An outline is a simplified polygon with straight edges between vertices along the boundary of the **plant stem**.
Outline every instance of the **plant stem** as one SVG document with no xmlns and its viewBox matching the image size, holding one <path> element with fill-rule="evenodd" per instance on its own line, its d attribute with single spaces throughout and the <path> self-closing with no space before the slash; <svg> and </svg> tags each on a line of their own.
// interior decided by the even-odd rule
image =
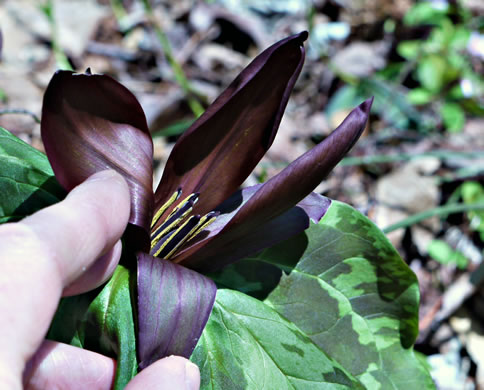
<svg viewBox="0 0 484 390">
<path fill-rule="evenodd" d="M 386 234 L 401 228 L 405 228 L 418 223 L 426 219 L 436 216 L 444 217 L 450 214 L 471 211 L 480 210 L 484 210 L 484 202 L 479 202 L 471 204 L 466 204 L 460 203 L 450 204 L 438 207 L 415 214 L 381 230 Z"/>
<path fill-rule="evenodd" d="M 204 111 L 203 107 L 193 95 L 193 90 L 182 68 L 175 58 L 172 51 L 170 43 L 166 35 L 154 18 L 153 10 L 148 0 L 142 0 L 144 7 L 146 13 L 150 19 L 155 32 L 164 52 L 165 56 L 173 71 L 176 80 L 187 96 L 187 101 L 190 108 L 196 117 L 199 117 Z"/>
<path fill-rule="evenodd" d="M 405 153 L 389 155 L 373 155 L 358 157 L 346 157 L 342 159 L 338 165 L 338 167 L 376 164 L 390 163 L 428 157 L 435 157 L 444 160 L 449 158 L 460 159 L 473 159 L 484 158 L 484 152 L 461 152 L 442 150 L 437 150 L 433 151 L 420 153 Z M 259 165 L 263 167 L 274 167 L 282 169 L 286 167 L 289 163 L 281 162 L 277 162 L 271 163 L 263 162 Z M 476 167 L 472 172 L 480 172 L 482 168 Z"/>
<path fill-rule="evenodd" d="M 110 0 L 110 4 L 113 11 L 114 16 L 115 16 L 119 26 L 120 26 L 123 30 L 124 26 L 123 20 L 127 17 L 127 14 L 121 0 Z"/>
<path fill-rule="evenodd" d="M 73 69 L 67 57 L 61 47 L 59 43 L 56 24 L 55 20 L 54 11 L 53 0 L 47 0 L 45 4 L 40 6 L 41 9 L 46 16 L 50 26 L 51 30 L 51 39 L 52 47 L 58 68 L 64 70 L 73 70 Z"/>
<path fill-rule="evenodd" d="M 437 150 L 415 154 L 413 153 L 403 153 L 391 155 L 378 155 L 358 157 L 346 157 L 340 162 L 339 166 L 348 166 L 370 164 L 378 164 L 395 162 L 427 157 L 436 157 L 440 159 L 457 158 L 475 159 L 484 157 L 484 152 L 460 152 L 444 150 Z"/>
</svg>

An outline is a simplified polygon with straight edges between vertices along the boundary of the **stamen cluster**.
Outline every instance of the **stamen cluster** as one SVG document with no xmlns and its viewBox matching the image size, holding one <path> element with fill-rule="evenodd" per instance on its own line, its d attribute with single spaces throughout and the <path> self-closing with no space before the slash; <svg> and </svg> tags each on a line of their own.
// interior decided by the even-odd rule
<svg viewBox="0 0 484 390">
<path fill-rule="evenodd" d="M 150 254 L 156 257 L 167 259 L 173 256 L 178 249 L 184 244 L 196 236 L 215 220 L 219 213 L 214 211 L 210 212 L 203 216 L 197 215 L 190 215 L 196 202 L 198 201 L 199 193 L 195 193 L 191 194 L 180 202 L 169 214 L 160 225 L 154 228 L 168 210 L 181 196 L 182 190 L 178 189 L 156 213 L 153 218 L 151 225 L 151 247 Z"/>
</svg>

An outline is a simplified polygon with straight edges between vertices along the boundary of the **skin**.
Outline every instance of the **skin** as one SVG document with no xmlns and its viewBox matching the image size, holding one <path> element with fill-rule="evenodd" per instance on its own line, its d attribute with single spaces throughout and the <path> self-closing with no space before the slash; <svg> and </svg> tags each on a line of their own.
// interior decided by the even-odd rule
<svg viewBox="0 0 484 390">
<path fill-rule="evenodd" d="M 8 390 L 33 389 L 111 389 L 113 382 L 116 361 L 100 354 L 44 339 L 60 298 L 64 296 L 82 293 L 97 287 L 109 278 L 117 264 L 121 253 L 120 238 L 127 224 L 130 211 L 130 204 L 128 187 L 124 179 L 113 171 L 104 171 L 94 175 L 70 192 L 64 201 L 35 213 L 19 222 L 0 225 L 0 388 Z M 198 367 L 182 357 L 171 356 L 156 362 L 137 375 L 127 386 L 126 390 L 147 389 L 199 389 L 200 379 Z"/>
</svg>

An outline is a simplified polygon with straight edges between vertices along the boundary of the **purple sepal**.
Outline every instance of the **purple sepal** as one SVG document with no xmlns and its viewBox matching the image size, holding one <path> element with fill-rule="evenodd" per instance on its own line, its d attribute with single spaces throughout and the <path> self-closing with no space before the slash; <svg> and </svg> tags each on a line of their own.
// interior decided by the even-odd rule
<svg viewBox="0 0 484 390">
<path fill-rule="evenodd" d="M 198 341 L 212 310 L 217 290 L 213 281 L 196 272 L 166 260 L 156 258 L 141 252 L 137 254 L 138 262 L 138 345 L 139 368 L 143 369 L 160 358 L 172 355 L 182 356 L 189 358 Z"/>
</svg>

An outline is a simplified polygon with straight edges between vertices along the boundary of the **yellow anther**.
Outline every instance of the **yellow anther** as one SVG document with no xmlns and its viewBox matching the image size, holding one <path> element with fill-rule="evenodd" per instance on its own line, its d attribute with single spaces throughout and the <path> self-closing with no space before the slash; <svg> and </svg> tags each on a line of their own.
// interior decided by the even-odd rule
<svg viewBox="0 0 484 390">
<path fill-rule="evenodd" d="M 176 226 L 191 212 L 193 208 L 191 207 L 190 207 L 178 218 L 168 225 L 151 240 L 151 249 L 153 249 L 156 245 L 163 237 L 166 234 Z M 171 216 L 175 213 L 171 213 L 170 216 Z M 178 207 L 177 207 L 175 212 L 177 211 Z"/>
<path fill-rule="evenodd" d="M 179 249 L 181 245 L 182 245 L 189 239 L 190 235 L 193 231 L 197 229 L 198 224 L 194 226 L 172 250 L 163 258 L 168 259 L 175 253 L 175 251 Z"/>
<path fill-rule="evenodd" d="M 181 193 L 180 189 L 174 193 L 173 194 L 164 205 L 160 207 L 160 208 L 156 213 L 152 220 L 151 227 L 152 228 L 157 223 L 159 219 L 166 210 L 177 200 Z"/>
<path fill-rule="evenodd" d="M 187 240 L 190 240 L 196 236 L 203 230 L 211 224 L 216 220 L 216 216 L 213 216 L 209 218 L 206 214 L 200 220 L 196 227 L 190 231 L 188 235 L 187 236 Z"/>
<path fill-rule="evenodd" d="M 194 198 L 194 194 L 191 194 L 180 202 L 172 211 L 168 216 L 166 219 L 167 220 L 171 217 L 188 203 L 193 196 Z M 196 201 L 193 202 L 196 203 Z"/>
<path fill-rule="evenodd" d="M 186 226 L 186 224 L 195 216 L 192 216 L 189 218 L 180 226 L 172 233 L 171 237 L 167 239 L 155 253 L 153 256 L 156 257 L 158 256 L 171 240 L 172 239 L 176 236 L 178 232 Z M 179 247 L 180 243 L 179 243 L 168 253 L 169 254 L 163 257 L 167 259 L 169 255 L 170 255 Z"/>
<path fill-rule="evenodd" d="M 170 242 L 175 245 L 163 258 L 167 259 L 174 255 L 179 248 L 185 243 L 197 235 L 214 221 L 217 213 L 211 212 L 200 218 L 200 216 L 187 216 L 193 211 L 193 206 L 198 200 L 199 193 L 192 193 L 177 205 L 157 228 L 152 231 L 151 250 L 154 250 L 157 245 L 164 239 L 160 246 L 153 255 L 158 256 L 165 250 Z M 170 198 L 156 213 L 152 221 L 151 228 L 153 228 L 160 220 L 169 207 L 173 205 L 178 199 L 182 191 L 178 189 Z M 182 231 L 182 229 L 190 229 L 188 232 Z M 178 234 L 181 237 L 175 238 Z M 197 217 L 197 221 L 192 219 Z M 186 225 L 191 222 L 191 225 Z"/>
</svg>

